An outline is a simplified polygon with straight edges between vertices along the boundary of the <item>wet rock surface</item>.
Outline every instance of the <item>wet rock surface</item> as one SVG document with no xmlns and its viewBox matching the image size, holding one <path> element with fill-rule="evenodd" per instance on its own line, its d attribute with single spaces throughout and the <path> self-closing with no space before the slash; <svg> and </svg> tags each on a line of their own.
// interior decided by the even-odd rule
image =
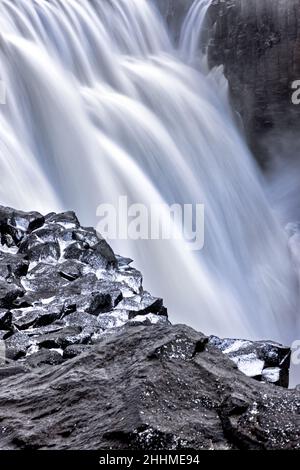
<svg viewBox="0 0 300 470">
<path fill-rule="evenodd" d="M 51 356 L 52 366 L 35 367 L 37 362 L 43 362 L 48 353 L 43 350 L 29 358 L 34 369 L 11 371 L 10 375 L 1 378 L 0 397 L 0 448 L 5 449 L 178 449 L 279 449 L 298 448 L 300 444 L 300 392 L 285 389 L 251 379 L 240 372 L 235 364 L 214 346 L 208 344 L 208 338 L 183 325 L 172 326 L 166 323 L 154 325 L 136 325 L 128 323 L 110 335 L 103 335 L 96 345 L 80 347 L 81 355 L 71 351 L 70 359 L 60 363 L 59 354 Z M 67 346 L 65 353 L 73 346 Z"/>
<path fill-rule="evenodd" d="M 130 266 L 131 260 L 116 256 L 105 240 L 92 228 L 81 227 L 76 215 L 72 212 L 57 214 L 52 213 L 46 216 L 33 212 L 27 213 L 0 206 L 0 329 L 1 339 L 5 341 L 6 358 L 13 360 L 21 360 L 36 367 L 40 364 L 54 364 L 52 350 L 65 359 L 82 350 L 74 348 L 71 352 L 64 354 L 64 350 L 70 346 L 92 344 L 104 333 L 115 327 L 119 327 L 130 321 L 167 322 L 167 312 L 161 299 L 153 297 L 142 288 L 142 274 Z M 46 355 L 45 349 L 51 352 Z"/>
<path fill-rule="evenodd" d="M 261 165 L 268 168 L 277 156 L 291 158 L 299 153 L 300 106 L 293 103 L 292 98 L 294 81 L 300 80 L 300 60 L 299 45 L 300 41 L 299 0 L 212 0 L 207 16 L 202 39 L 208 46 L 208 61 L 210 67 L 224 65 L 224 73 L 228 80 L 233 106 L 239 115 L 236 122 L 240 123 L 242 118 L 243 128 L 251 149 Z M 177 42 L 181 27 L 193 0 L 154 0 Z"/>
<path fill-rule="evenodd" d="M 228 79 L 234 106 L 242 117 L 245 131 L 252 149 L 260 162 L 266 164 L 277 155 L 291 156 L 294 152 L 299 153 L 299 146 L 297 137 L 300 125 L 300 107 L 292 103 L 292 83 L 300 78 L 300 63 L 299 46 L 300 36 L 299 9 L 300 5 L 299 0 L 213 0 L 209 11 L 208 26 L 209 31 L 208 38 L 209 44 L 208 53 L 210 66 L 223 65 L 225 74 Z"/>
<path fill-rule="evenodd" d="M 35 213 L 28 214 L 0 207 L 0 253 L 3 257 L 0 297 L 0 449 L 146 449 L 260 449 L 297 448 L 300 444 L 300 396 L 298 391 L 287 390 L 273 383 L 286 385 L 288 369 L 289 349 L 276 344 L 209 338 L 183 325 L 172 326 L 168 320 L 167 311 L 161 300 L 143 290 L 141 273 L 130 267 L 131 261 L 115 254 L 95 230 L 81 227 L 74 213 L 43 215 Z M 246 376 L 237 357 L 254 354 L 247 364 L 253 370 L 260 360 L 263 365 L 258 374 L 250 374 L 258 380 Z"/>
</svg>

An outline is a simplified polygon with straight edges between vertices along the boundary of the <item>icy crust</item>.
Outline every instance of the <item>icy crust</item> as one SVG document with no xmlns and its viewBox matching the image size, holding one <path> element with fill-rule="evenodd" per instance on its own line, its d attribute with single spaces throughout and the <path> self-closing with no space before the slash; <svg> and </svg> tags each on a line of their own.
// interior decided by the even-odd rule
<svg viewBox="0 0 300 470">
<path fill-rule="evenodd" d="M 239 370 L 248 376 L 260 380 L 287 387 L 289 380 L 289 372 L 291 351 L 289 347 L 270 341 L 252 341 L 236 339 L 221 339 L 212 335 L 209 340 L 209 344 L 213 345 L 219 349 L 233 361 L 235 362 Z"/>
</svg>

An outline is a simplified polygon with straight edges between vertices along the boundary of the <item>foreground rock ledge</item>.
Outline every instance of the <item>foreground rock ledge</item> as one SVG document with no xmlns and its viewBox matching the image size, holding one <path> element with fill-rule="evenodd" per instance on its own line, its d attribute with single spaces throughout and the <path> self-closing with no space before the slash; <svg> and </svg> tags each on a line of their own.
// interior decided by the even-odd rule
<svg viewBox="0 0 300 470">
<path fill-rule="evenodd" d="M 185 326 L 157 325 L 128 325 L 113 335 L 103 338 L 99 343 L 77 357 L 62 364 L 38 369 L 2 380 L 0 390 L 0 448 L 5 449 L 182 449 L 283 449 L 300 447 L 300 396 L 298 392 L 258 382 L 243 375 L 230 360 L 214 347 L 208 346 L 206 337 Z"/>
<path fill-rule="evenodd" d="M 92 228 L 83 228 L 73 212 L 43 215 L 35 212 L 26 213 L 0 206 L 0 449 L 217 449 L 259 449 L 298 448 L 300 444 L 300 393 L 265 383 L 267 381 L 287 386 L 290 350 L 278 344 L 209 338 L 183 325 L 171 326 L 162 299 L 154 297 L 143 289 L 141 273 L 130 267 L 131 260 L 117 256 L 103 238 Z M 242 371 L 258 380 L 247 377 Z"/>
</svg>

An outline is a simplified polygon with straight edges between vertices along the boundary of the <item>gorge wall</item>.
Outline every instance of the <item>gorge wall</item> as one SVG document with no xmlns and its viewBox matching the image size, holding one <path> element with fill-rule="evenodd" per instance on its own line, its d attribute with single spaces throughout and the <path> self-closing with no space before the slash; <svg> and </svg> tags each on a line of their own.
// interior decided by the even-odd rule
<svg viewBox="0 0 300 470">
<path fill-rule="evenodd" d="M 224 71 L 228 80 L 234 107 L 242 117 L 245 132 L 252 150 L 260 163 L 265 164 L 274 153 L 292 155 L 298 152 L 299 145 L 297 135 L 300 124 L 300 108 L 292 103 L 292 83 L 300 78 L 300 26 L 297 15 L 300 5 L 300 0 L 212 0 L 207 19 L 208 58 L 210 67 L 224 64 Z M 183 20 L 185 12 L 193 2 L 189 0 L 159 0 L 158 5 L 173 30 L 177 29 L 178 22 Z"/>
<path fill-rule="evenodd" d="M 286 152 L 284 137 L 289 136 L 289 146 L 293 137 L 293 145 L 297 145 L 297 140 L 294 136 L 299 129 L 300 115 L 299 107 L 292 103 L 292 83 L 300 78 L 300 26 L 297 15 L 300 5 L 299 0 L 230 0 L 226 1 L 214 0 L 209 13 L 210 30 L 209 53 L 209 62 L 211 66 L 224 64 L 225 73 L 229 81 L 235 107 L 241 114 L 250 144 L 256 156 L 263 162 L 268 160 L 273 151 Z"/>
</svg>

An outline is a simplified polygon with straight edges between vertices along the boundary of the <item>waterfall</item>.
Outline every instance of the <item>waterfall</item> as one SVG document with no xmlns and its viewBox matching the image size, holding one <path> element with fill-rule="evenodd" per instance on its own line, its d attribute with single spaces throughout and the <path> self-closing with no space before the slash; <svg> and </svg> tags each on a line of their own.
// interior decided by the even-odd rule
<svg viewBox="0 0 300 470">
<path fill-rule="evenodd" d="M 0 203 L 28 210 L 46 211 L 75 209 L 83 223 L 97 225 L 97 206 L 101 203 L 117 204 L 120 196 L 126 195 L 130 204 L 205 204 L 205 243 L 202 251 L 190 251 L 183 240 L 111 240 L 114 250 L 133 259 L 145 277 L 145 285 L 156 295 L 164 297 L 172 321 L 186 323 L 207 333 L 232 336 L 290 341 L 297 335 L 296 283 L 285 236 L 266 200 L 260 174 L 234 122 L 226 92 L 226 81 L 220 70 L 209 72 L 193 66 L 191 60 L 199 52 L 197 47 L 209 1 L 196 0 L 184 22 L 179 48 L 172 43 L 163 20 L 152 3 L 144 0 L 0 0 L 0 78 L 6 85 L 6 105 L 0 105 L 0 166 L 1 172 Z"/>
<path fill-rule="evenodd" d="M 203 28 L 207 12 L 212 0 L 195 0 L 191 7 L 183 24 L 180 39 L 180 48 L 183 53 L 183 55 L 187 60 L 192 61 L 195 57 L 201 45 L 201 33 L 203 32 Z"/>
</svg>

